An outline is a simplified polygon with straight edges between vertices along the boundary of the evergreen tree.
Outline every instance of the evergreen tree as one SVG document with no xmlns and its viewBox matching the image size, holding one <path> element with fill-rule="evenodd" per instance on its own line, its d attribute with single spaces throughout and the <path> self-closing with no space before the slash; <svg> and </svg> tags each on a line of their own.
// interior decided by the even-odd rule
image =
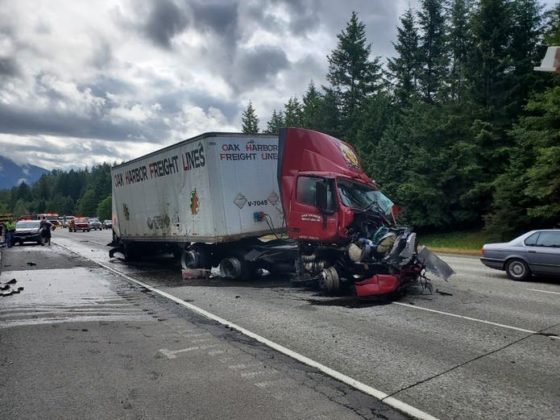
<svg viewBox="0 0 560 420">
<path fill-rule="evenodd" d="M 541 54 L 539 48 L 542 38 L 542 16 L 537 0 L 512 0 L 512 22 L 513 26 L 511 40 L 510 55 L 514 69 L 510 73 L 510 85 L 508 103 L 509 113 L 514 116 L 518 115 L 527 101 L 530 93 L 542 89 L 543 76 L 532 69 L 540 63 Z"/>
<path fill-rule="evenodd" d="M 317 130 L 321 131 L 337 138 L 344 138 L 344 134 L 341 127 L 341 120 L 339 98 L 336 93 L 329 89 L 325 89 L 325 92 L 321 99 L 317 112 Z"/>
<path fill-rule="evenodd" d="M 337 35 L 338 41 L 337 48 L 327 57 L 329 64 L 327 79 L 330 84 L 331 94 L 335 95 L 340 108 L 343 137 L 347 138 L 367 98 L 382 87 L 383 83 L 379 58 L 370 59 L 371 44 L 367 44 L 364 24 L 358 20 L 357 15 L 354 11 L 344 31 Z"/>
<path fill-rule="evenodd" d="M 412 108 L 402 110 L 402 114 L 398 120 L 394 119 L 390 122 L 381 139 L 368 156 L 368 161 L 371 166 L 370 174 L 404 211 L 405 222 L 420 230 L 430 230 L 459 229 L 481 225 L 481 215 L 476 201 L 472 201 L 469 194 L 474 181 L 481 175 L 481 168 L 475 163 L 476 148 L 467 140 L 472 137 L 469 120 L 464 118 L 459 107 L 444 107 L 419 101 L 413 104 Z"/>
<path fill-rule="evenodd" d="M 478 5 L 471 17 L 471 26 L 473 38 L 473 47 L 470 52 L 468 73 L 470 89 L 470 95 L 476 104 L 484 108 L 492 119 L 504 115 L 503 109 L 508 103 L 509 71 L 512 65 L 510 54 L 510 49 L 512 25 L 511 7 L 507 0 L 480 0 Z"/>
<path fill-rule="evenodd" d="M 256 114 L 255 110 L 253 107 L 252 102 L 249 102 L 248 106 L 244 111 L 242 115 L 242 132 L 248 134 L 257 134 L 259 131 L 258 125 L 259 121 Z"/>
<path fill-rule="evenodd" d="M 274 109 L 272 114 L 271 119 L 267 124 L 267 128 L 265 131 L 266 134 L 278 134 L 280 129 L 281 128 L 285 126 L 282 112 L 278 112 Z"/>
<path fill-rule="evenodd" d="M 516 142 L 516 147 L 507 171 L 496 179 L 493 210 L 486 220 L 486 229 L 490 232 L 495 232 L 503 239 L 512 238 L 517 234 L 532 228 L 547 227 L 558 227 L 560 223 L 560 130 L 560 85 L 557 81 L 557 86 L 551 88 L 528 103 L 526 110 L 530 115 L 522 117 L 512 132 Z"/>
<path fill-rule="evenodd" d="M 303 97 L 302 102 L 302 110 L 303 108 L 302 117 L 302 126 L 306 128 L 313 129 L 317 129 L 319 122 L 319 112 L 321 105 L 321 96 L 317 90 L 312 81 L 308 87 L 308 88 Z"/>
<path fill-rule="evenodd" d="M 427 102 L 432 103 L 441 95 L 448 70 L 449 63 L 449 59 L 446 42 L 446 31 L 443 4 L 442 0 L 422 0 L 418 17 L 419 27 L 421 31 L 419 46 L 419 59 L 420 63 L 418 76 L 421 94 L 423 99 Z"/>
<path fill-rule="evenodd" d="M 288 103 L 284 106 L 284 122 L 286 127 L 303 127 L 303 109 L 301 104 L 296 97 L 289 99 Z"/>
<path fill-rule="evenodd" d="M 386 94 L 379 94 L 369 98 L 365 111 L 362 115 L 362 120 L 360 123 L 360 127 L 357 133 L 357 148 L 360 156 L 362 156 L 362 164 L 364 168 L 369 174 L 373 174 L 376 168 L 369 165 L 372 163 L 368 157 L 375 153 L 377 147 L 381 140 L 386 129 L 393 120 L 396 113 L 390 97 Z"/>
<path fill-rule="evenodd" d="M 545 33 L 544 40 L 546 45 L 551 46 L 556 46 L 560 45 L 560 2 L 559 2 L 550 10 L 545 13 L 546 24 L 545 27 Z"/>
<path fill-rule="evenodd" d="M 472 39 L 469 24 L 469 12 L 471 0 L 453 0 L 451 6 L 449 19 L 451 23 L 449 30 L 448 44 L 451 57 L 451 66 L 449 76 L 449 97 L 454 100 L 464 99 L 466 91 L 466 85 L 468 66 L 469 52 L 472 48 Z"/>
<path fill-rule="evenodd" d="M 401 27 L 398 28 L 397 43 L 393 43 L 395 49 L 398 55 L 397 57 L 389 60 L 388 67 L 393 80 L 395 97 L 402 106 L 408 106 L 413 98 L 417 95 L 418 83 L 418 68 L 419 64 L 418 55 L 418 34 L 411 8 L 400 18 L 401 23 Z"/>
</svg>

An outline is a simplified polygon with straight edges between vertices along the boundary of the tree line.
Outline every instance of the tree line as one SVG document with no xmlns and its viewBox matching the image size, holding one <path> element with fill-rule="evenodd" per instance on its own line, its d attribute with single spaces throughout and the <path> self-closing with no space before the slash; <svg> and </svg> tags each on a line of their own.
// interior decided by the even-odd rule
<svg viewBox="0 0 560 420">
<path fill-rule="evenodd" d="M 536 0 L 421 0 L 417 11 L 409 9 L 401 16 L 395 46 L 396 55 L 383 65 L 380 58 L 372 56 L 364 25 L 355 12 L 337 37 L 337 45 L 327 57 L 329 63 L 325 86 L 316 86 L 312 80 L 302 98 L 291 97 L 281 110 L 274 110 L 263 132 L 276 134 L 280 127 L 303 127 L 318 130 L 348 141 L 356 147 L 366 171 L 404 211 L 404 222 L 421 231 L 452 231 L 483 228 L 504 238 L 530 228 L 559 226 L 560 220 L 560 75 L 534 72 L 533 67 L 539 64 L 547 45 L 560 45 L 560 4 L 547 11 L 543 11 Z M 23 183 L 9 190 L 0 191 L 0 213 L 12 213 L 17 216 L 47 212 L 110 218 L 111 208 L 110 164 L 105 163 L 91 168 L 66 171 L 55 170 L 43 176 L 32 186 Z M 246 133 L 260 132 L 256 109 L 249 103 L 242 116 L 242 131 Z"/>
<path fill-rule="evenodd" d="M 363 24 L 355 12 L 338 36 L 337 46 L 327 57 L 329 63 L 325 86 L 317 87 L 312 80 L 302 98 L 291 97 L 281 110 L 274 110 L 263 132 L 276 134 L 280 127 L 291 126 L 315 129 L 348 141 L 357 148 L 365 169 L 387 194 L 404 209 L 404 221 L 421 231 L 453 231 L 485 228 L 489 233 L 505 238 L 530 228 L 560 226 L 560 75 L 534 72 L 533 67 L 539 65 L 547 45 L 560 45 L 560 4 L 545 12 L 536 0 L 421 0 L 417 11 L 408 10 L 401 16 L 394 47 L 397 54 L 383 67 L 380 57 L 373 57 Z M 259 133 L 259 122 L 255 108 L 250 102 L 242 115 L 242 130 L 247 133 Z"/>
<path fill-rule="evenodd" d="M 54 170 L 47 174 L 42 175 L 40 179 L 31 186 L 25 183 L 21 183 L 17 186 L 10 189 L 0 191 L 0 213 L 10 213 L 17 217 L 50 212 L 62 215 L 77 215 L 89 217 L 96 216 L 102 220 L 111 218 L 111 185 L 110 166 L 107 162 L 103 164 L 83 169 L 66 171 Z"/>
</svg>

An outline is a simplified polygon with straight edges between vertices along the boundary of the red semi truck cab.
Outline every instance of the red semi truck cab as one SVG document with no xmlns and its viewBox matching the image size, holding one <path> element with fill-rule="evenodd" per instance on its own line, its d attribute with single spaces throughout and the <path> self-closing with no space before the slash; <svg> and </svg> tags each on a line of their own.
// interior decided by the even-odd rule
<svg viewBox="0 0 560 420">
<path fill-rule="evenodd" d="M 357 296 L 369 296 L 395 292 L 419 278 L 425 267 L 417 257 L 416 235 L 407 228 L 396 225 L 393 215 L 394 206 L 391 200 L 381 193 L 374 182 L 366 175 L 352 146 L 340 140 L 320 132 L 297 128 L 289 128 L 280 130 L 278 177 L 288 235 L 298 242 L 297 276 L 301 282 L 316 281 L 326 291 L 335 292 L 345 288 L 353 288 Z"/>
</svg>

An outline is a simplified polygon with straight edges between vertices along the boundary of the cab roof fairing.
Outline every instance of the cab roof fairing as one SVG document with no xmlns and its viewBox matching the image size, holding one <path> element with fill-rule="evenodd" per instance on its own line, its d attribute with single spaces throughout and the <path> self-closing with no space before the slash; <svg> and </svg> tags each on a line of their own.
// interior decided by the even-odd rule
<svg viewBox="0 0 560 420">
<path fill-rule="evenodd" d="M 316 131 L 299 128 L 281 128 L 279 135 L 279 147 L 278 180 L 284 213 L 286 216 L 289 209 L 285 207 L 290 203 L 297 176 L 304 173 L 327 174 L 346 177 L 376 188 L 376 184 L 365 174 L 355 150 L 351 145 L 336 138 Z"/>
</svg>

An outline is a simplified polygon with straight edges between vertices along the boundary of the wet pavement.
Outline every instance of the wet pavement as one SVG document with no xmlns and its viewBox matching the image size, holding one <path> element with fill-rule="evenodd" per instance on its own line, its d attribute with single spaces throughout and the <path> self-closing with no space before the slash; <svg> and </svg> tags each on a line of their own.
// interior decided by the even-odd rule
<svg viewBox="0 0 560 420">
<path fill-rule="evenodd" d="M 375 399 L 359 392 L 223 326 L 196 315 L 181 307 L 123 279 L 91 262 L 55 244 L 51 247 L 28 245 L 2 250 L 0 284 L 15 278 L 17 287 L 23 287 L 20 293 L 0 298 L 0 419 L 118 418 L 151 418 L 308 419 L 403 418 Z"/>
</svg>

